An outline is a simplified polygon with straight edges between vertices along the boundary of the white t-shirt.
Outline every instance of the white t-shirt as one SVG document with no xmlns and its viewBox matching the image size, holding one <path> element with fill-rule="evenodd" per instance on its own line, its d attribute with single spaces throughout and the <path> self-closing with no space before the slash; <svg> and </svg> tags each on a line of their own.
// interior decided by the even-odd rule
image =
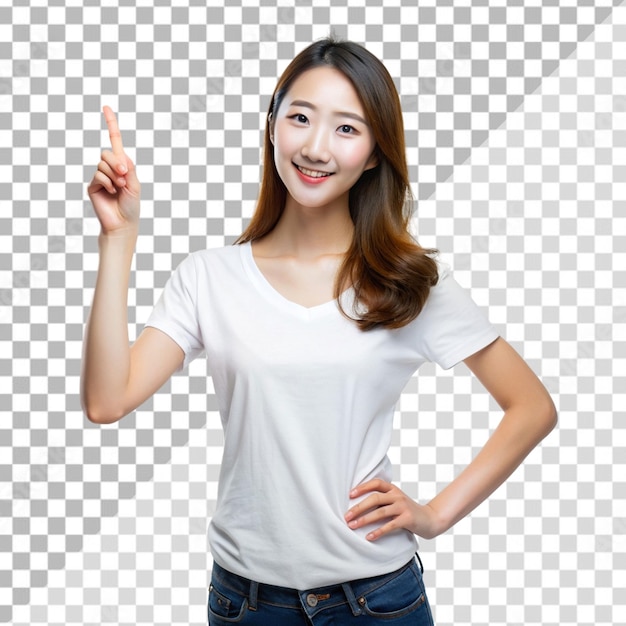
<svg viewBox="0 0 626 626">
<path fill-rule="evenodd" d="M 288 300 L 273 288 L 255 264 L 250 243 L 194 252 L 183 261 L 169 279 L 146 325 L 156 327 L 170 336 L 185 352 L 183 368 L 205 351 L 226 436 L 216 509 L 207 533 L 212 557 L 227 570 L 262 583 L 304 589 L 392 572 L 411 559 L 418 543 L 410 531 L 397 531 L 372 542 L 364 537 L 380 523 L 352 531 L 344 521 L 344 513 L 358 501 L 349 499 L 349 491 L 359 483 L 377 477 L 392 482 L 392 470 L 387 454 L 391 440 L 394 409 L 408 380 L 424 361 L 434 361 L 446 370 L 495 340 L 499 335 L 468 294 L 452 277 L 448 266 L 438 261 L 440 276 L 418 318 L 401 329 L 362 331 L 339 312 L 335 300 L 309 309 Z M 350 312 L 354 294 L 351 288 L 341 296 Z"/>
</svg>

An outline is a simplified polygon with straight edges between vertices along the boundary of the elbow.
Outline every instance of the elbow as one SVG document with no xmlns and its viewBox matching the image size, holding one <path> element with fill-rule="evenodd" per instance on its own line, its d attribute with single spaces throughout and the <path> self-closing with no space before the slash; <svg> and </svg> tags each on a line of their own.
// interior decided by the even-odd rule
<svg viewBox="0 0 626 626">
<path fill-rule="evenodd" d="M 84 380 L 81 385 L 80 397 L 80 401 L 83 413 L 90 422 L 101 425 L 113 423 L 123 418 L 129 411 L 124 409 L 119 403 L 113 403 L 102 397 L 102 395 L 87 389 Z"/>
<path fill-rule="evenodd" d="M 127 414 L 121 411 L 112 410 L 112 408 L 84 401 L 81 402 L 84 414 L 89 421 L 95 424 L 103 425 L 115 423 L 124 417 Z"/>
<path fill-rule="evenodd" d="M 548 394 L 547 402 L 548 406 L 547 412 L 549 417 L 547 418 L 551 425 L 550 430 L 554 429 L 558 423 L 558 411 L 554 402 Z"/>
<path fill-rule="evenodd" d="M 551 431 L 555 429 L 558 423 L 558 411 L 551 397 L 548 395 L 537 412 L 538 417 L 538 421 L 541 426 L 541 439 L 545 438 Z"/>
<path fill-rule="evenodd" d="M 558 415 L 556 407 L 550 396 L 542 394 L 541 398 L 536 398 L 532 401 L 523 402 L 516 406 L 516 408 L 510 407 L 511 411 L 511 415 L 516 414 L 514 420 L 516 424 L 514 428 L 515 436 L 531 448 L 537 445 L 554 430 L 558 422 Z M 505 410 L 505 415 L 510 411 Z"/>
<path fill-rule="evenodd" d="M 87 419 L 91 422 L 95 424 L 103 425 L 110 424 L 114 423 L 124 416 L 119 416 L 107 411 L 100 411 L 96 409 L 90 408 L 88 409 L 84 409 L 84 413 Z"/>
<path fill-rule="evenodd" d="M 102 425 L 110 424 L 116 422 L 121 418 L 114 417 L 109 414 L 105 413 L 101 413 L 93 410 L 87 411 L 85 411 L 85 415 L 89 421 L 95 424 Z"/>
</svg>

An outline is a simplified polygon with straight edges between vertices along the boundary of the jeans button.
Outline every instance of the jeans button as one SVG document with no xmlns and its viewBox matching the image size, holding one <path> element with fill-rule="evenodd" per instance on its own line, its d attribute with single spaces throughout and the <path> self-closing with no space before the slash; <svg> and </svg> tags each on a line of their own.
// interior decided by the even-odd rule
<svg viewBox="0 0 626 626">
<path fill-rule="evenodd" d="M 318 600 L 315 594 L 308 594 L 306 598 L 307 603 L 310 607 L 314 607 L 318 604 Z"/>
</svg>

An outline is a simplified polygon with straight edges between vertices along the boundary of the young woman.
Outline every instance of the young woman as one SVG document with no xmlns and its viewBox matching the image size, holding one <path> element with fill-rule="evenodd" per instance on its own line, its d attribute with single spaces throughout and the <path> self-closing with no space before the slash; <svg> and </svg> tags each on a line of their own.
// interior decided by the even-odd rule
<svg viewBox="0 0 626 626">
<path fill-rule="evenodd" d="M 256 213 L 236 245 L 192 253 L 174 271 L 139 338 L 129 347 L 126 299 L 130 267 L 138 230 L 140 187 L 133 162 L 124 152 L 115 116 L 104 106 L 113 149 L 105 151 L 87 190 L 102 228 L 99 239 L 100 261 L 94 299 L 85 337 L 81 393 L 85 412 L 91 421 L 108 425 L 124 417 L 159 389 L 174 372 L 205 351 L 218 398 L 225 439 L 217 508 L 208 532 L 214 565 L 209 593 L 209 624 L 433 624 L 416 552 L 416 537 L 433 538 L 449 529 L 493 492 L 556 424 L 556 411 L 548 392 L 519 355 L 503 340 L 432 250 L 421 248 L 409 234 L 410 196 L 401 109 L 394 84 L 381 62 L 359 44 L 323 39 L 303 50 L 285 70 L 274 92 L 267 117 L 263 174 Z M 418 504 L 390 482 L 392 474 L 388 456 L 394 407 L 408 379 L 427 360 L 447 369 L 463 360 L 505 412 L 498 427 L 470 465 L 430 502 Z"/>
</svg>

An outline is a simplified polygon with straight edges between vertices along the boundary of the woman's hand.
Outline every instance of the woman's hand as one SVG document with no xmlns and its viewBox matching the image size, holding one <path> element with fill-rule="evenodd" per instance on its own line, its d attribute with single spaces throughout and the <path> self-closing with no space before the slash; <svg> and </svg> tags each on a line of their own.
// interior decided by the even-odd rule
<svg viewBox="0 0 626 626">
<path fill-rule="evenodd" d="M 88 194 L 102 228 L 102 233 L 106 235 L 128 231 L 136 231 L 138 226 L 141 185 L 137 178 L 135 166 L 131 159 L 125 154 L 120 133 L 115 115 L 109 106 L 104 106 L 103 111 L 108 128 L 113 150 L 104 150 L 96 172 L 87 189 Z"/>
<path fill-rule="evenodd" d="M 367 535 L 366 539 L 373 541 L 390 532 L 400 529 L 405 529 L 423 538 L 430 539 L 436 536 L 445 530 L 433 509 L 427 505 L 420 505 L 408 496 L 396 486 L 381 479 L 374 479 L 359 485 L 350 492 L 350 498 L 355 498 L 371 492 L 369 496 L 353 507 L 344 516 L 350 528 L 356 529 L 366 525 L 387 520 L 381 526 Z"/>
</svg>

